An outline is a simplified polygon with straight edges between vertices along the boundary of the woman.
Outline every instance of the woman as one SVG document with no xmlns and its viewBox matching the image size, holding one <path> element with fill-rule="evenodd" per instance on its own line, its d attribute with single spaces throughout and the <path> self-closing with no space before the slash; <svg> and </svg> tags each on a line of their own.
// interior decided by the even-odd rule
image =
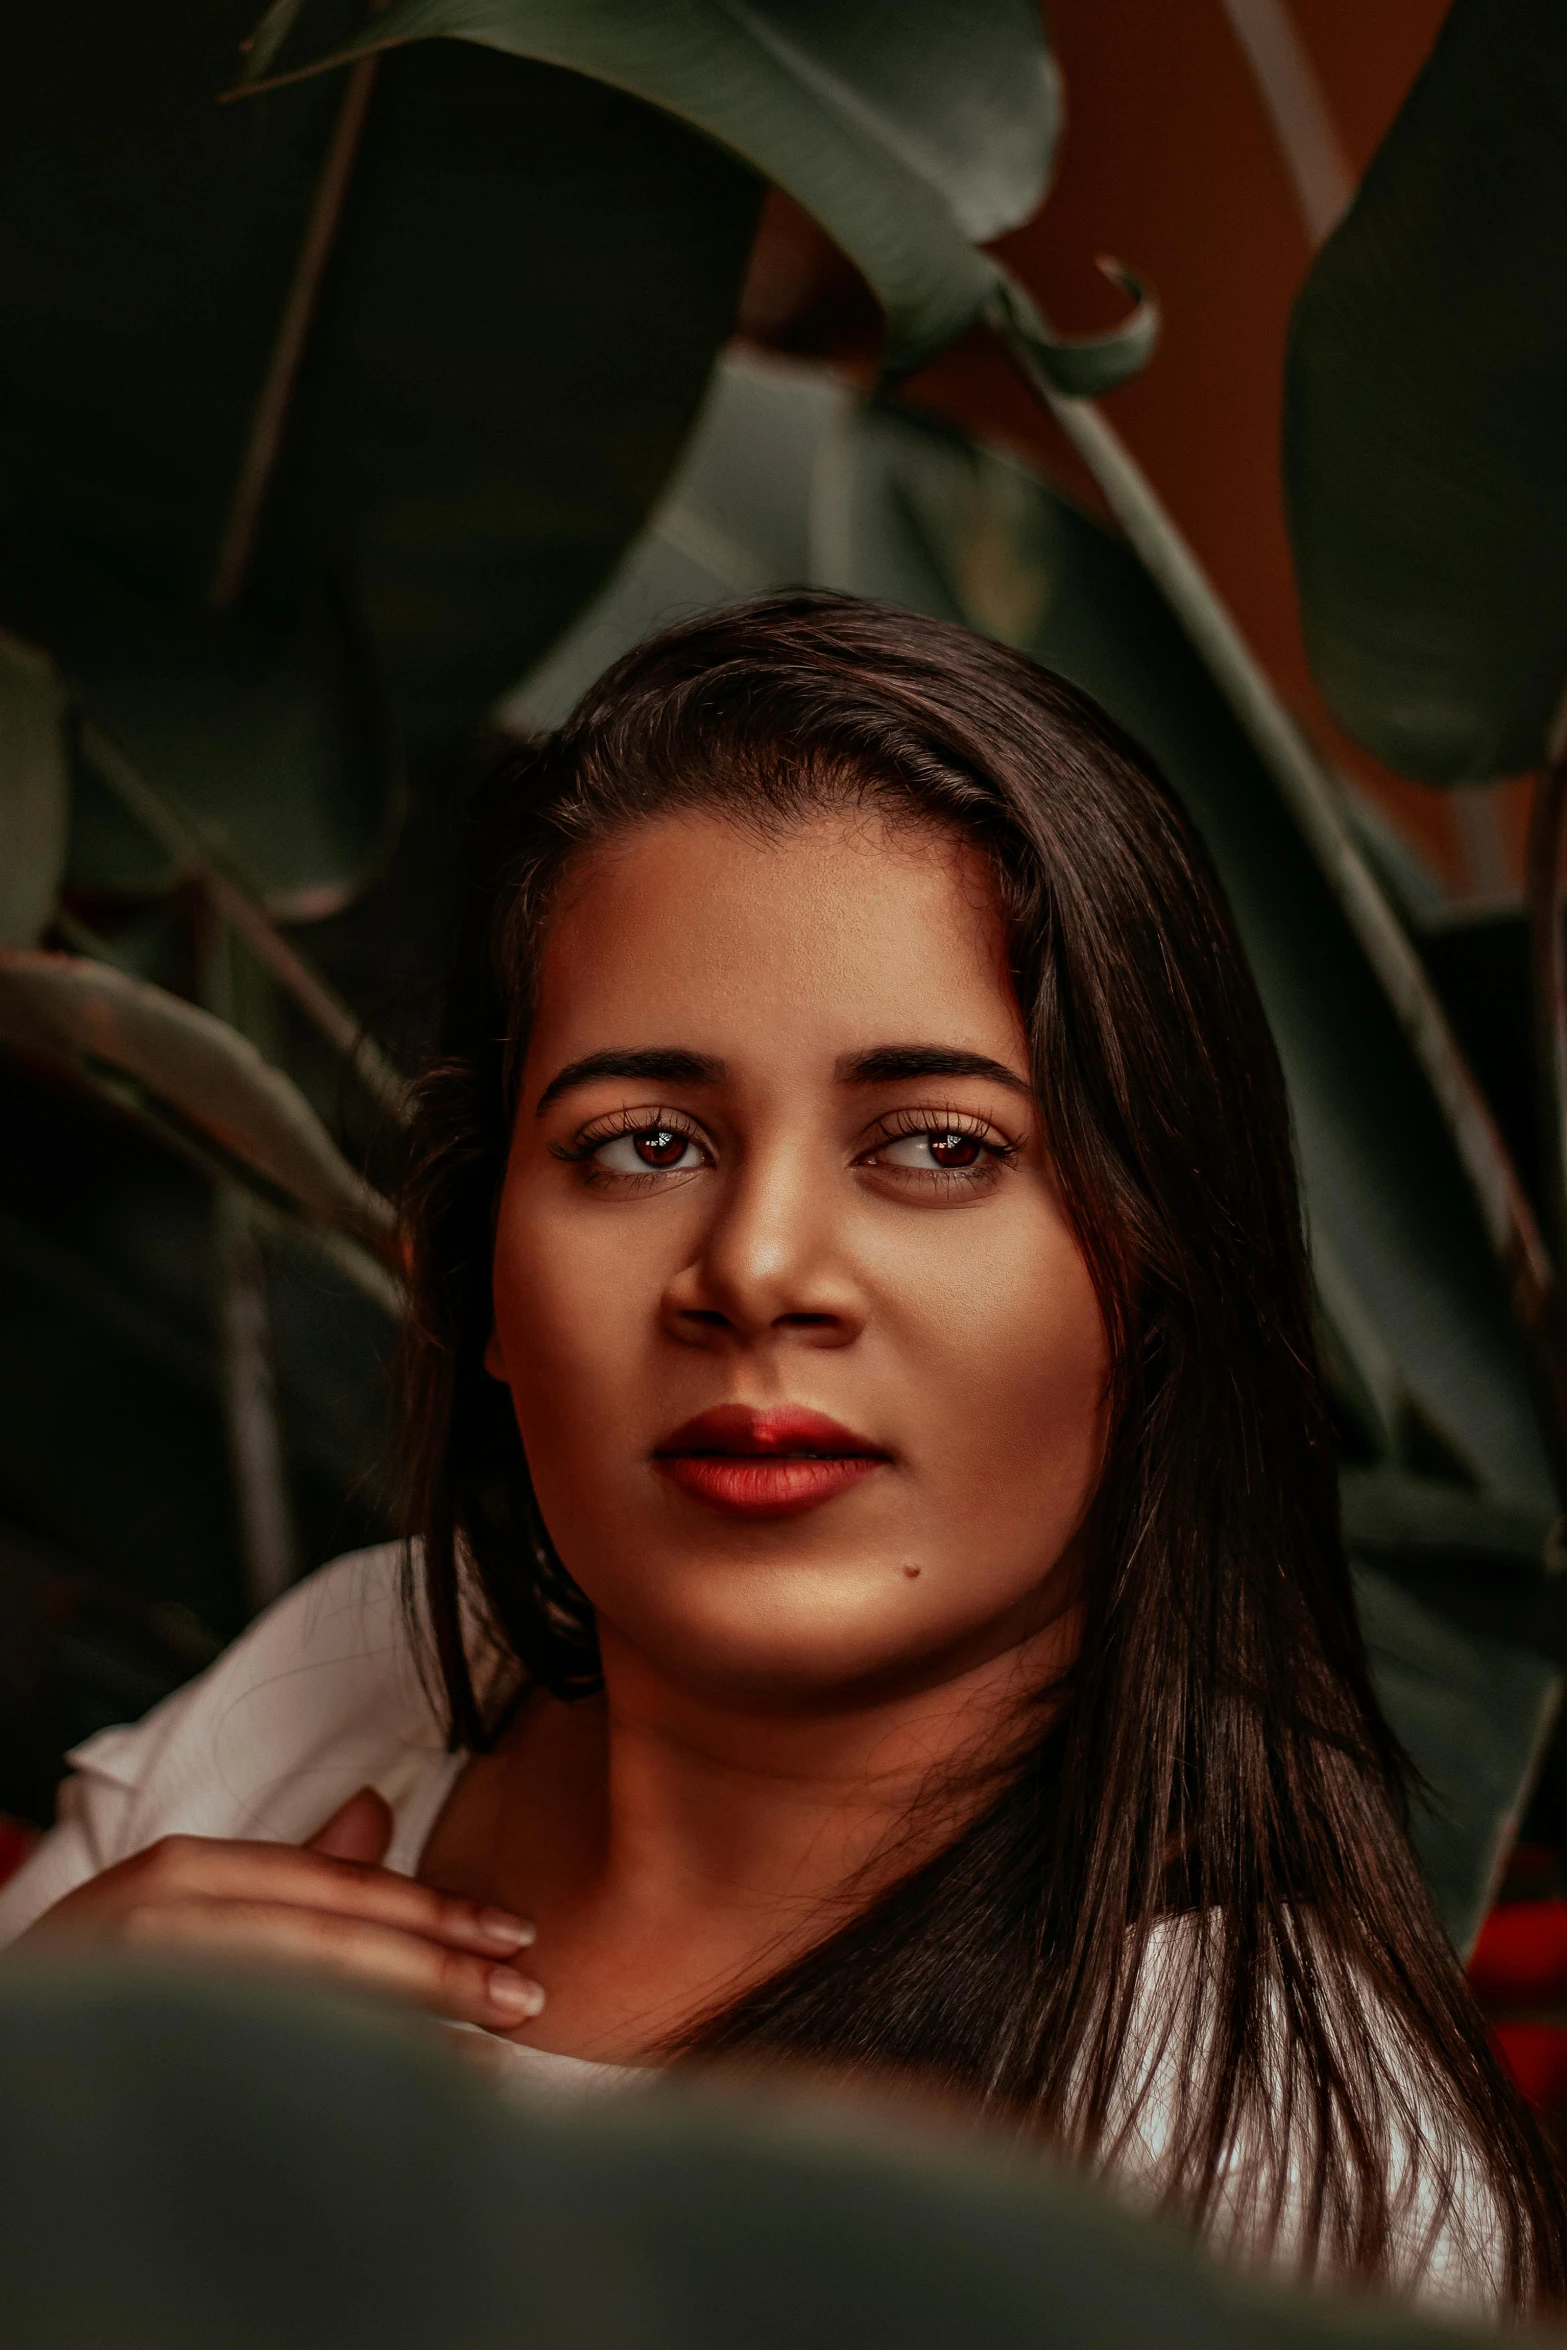
<svg viewBox="0 0 1567 2350">
<path fill-rule="evenodd" d="M 191 1691 L 82 1749 L 59 1829 L 0 1903 L 0 1928 L 34 1946 L 85 1937 L 329 1967 L 510 2039 L 534 2070 L 585 2083 L 679 2055 L 799 2054 L 842 2071 L 905 2066 L 1029 2127 L 1243 2255 L 1501 2306 L 1529 2307 L 1562 2291 L 1564 2236 L 1539 2140 L 1498 2072 L 1405 1840 L 1401 1759 L 1369 1688 L 1337 1518 L 1282 1084 L 1262 1014 L 1208 861 L 1166 788 L 1084 697 L 1025 660 L 946 625 L 825 595 L 794 595 L 672 629 L 606 675 L 559 735 L 513 757 L 484 794 L 444 1055 L 422 1089 L 404 1437 L 414 1549 L 406 1620 L 390 1552 L 338 1563 L 288 1597 Z"/>
</svg>

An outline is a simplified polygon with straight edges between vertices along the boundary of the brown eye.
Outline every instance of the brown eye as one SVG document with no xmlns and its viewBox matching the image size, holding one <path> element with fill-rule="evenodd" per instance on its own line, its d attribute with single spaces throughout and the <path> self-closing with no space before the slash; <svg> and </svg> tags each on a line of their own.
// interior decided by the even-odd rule
<svg viewBox="0 0 1567 2350">
<path fill-rule="evenodd" d="M 931 1134 L 928 1139 L 932 1159 L 938 1166 L 949 1169 L 962 1169 L 972 1167 L 982 1157 L 982 1146 L 973 1136 L 957 1132 Z"/>
<path fill-rule="evenodd" d="M 712 1162 L 691 1133 L 657 1122 L 642 1129 L 629 1128 L 591 1147 L 587 1155 L 600 1175 L 634 1177 L 657 1173 L 691 1173 Z"/>
<path fill-rule="evenodd" d="M 960 1130 L 931 1127 L 907 1133 L 877 1146 L 872 1156 L 877 1164 L 926 1172 L 970 1172 L 985 1162 L 994 1162 L 998 1153 L 980 1138 Z"/>
<path fill-rule="evenodd" d="M 632 1139 L 638 1157 L 646 1166 L 669 1170 L 679 1164 L 689 1146 L 689 1136 L 666 1128 L 654 1128 L 637 1133 Z"/>
</svg>

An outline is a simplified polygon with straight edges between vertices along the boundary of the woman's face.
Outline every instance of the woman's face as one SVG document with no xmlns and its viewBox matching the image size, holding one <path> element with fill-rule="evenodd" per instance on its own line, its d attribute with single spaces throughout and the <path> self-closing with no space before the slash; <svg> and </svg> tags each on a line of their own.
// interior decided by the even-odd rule
<svg viewBox="0 0 1567 2350">
<path fill-rule="evenodd" d="M 1108 1349 L 1088 1271 L 1054 1192 L 996 908 L 982 863 L 946 838 L 858 816 L 815 818 L 769 842 L 715 817 L 679 816 L 626 833 L 577 871 L 551 924 L 497 1228 L 490 1370 L 509 1385 L 543 1517 L 562 1558 L 613 1635 L 688 1684 L 793 1703 L 967 1670 L 1060 1619 L 1072 1596 L 1067 1553 L 1090 1505 L 1103 1438 Z"/>
</svg>

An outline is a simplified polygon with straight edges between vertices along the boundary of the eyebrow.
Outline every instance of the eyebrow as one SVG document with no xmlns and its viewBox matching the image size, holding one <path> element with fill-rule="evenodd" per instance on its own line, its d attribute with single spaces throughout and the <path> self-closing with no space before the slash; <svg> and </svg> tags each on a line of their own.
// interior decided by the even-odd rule
<svg viewBox="0 0 1567 2350">
<path fill-rule="evenodd" d="M 971 1051 L 934 1044 L 885 1045 L 839 1058 L 835 1066 L 836 1082 L 850 1087 L 914 1081 L 929 1077 L 969 1077 L 987 1079 L 1029 1098 L 1033 1088 L 1004 1063 Z M 728 1070 L 723 1060 L 676 1046 L 632 1049 L 611 1048 L 583 1056 L 565 1065 L 544 1089 L 534 1110 L 537 1117 L 569 1091 L 603 1079 L 617 1078 L 673 1085 L 715 1085 L 723 1082 Z"/>
<path fill-rule="evenodd" d="M 847 1085 L 867 1085 L 899 1082 L 930 1077 L 974 1077 L 988 1080 L 1032 1099 L 1033 1087 L 1008 1066 L 987 1056 L 957 1048 L 927 1044 L 902 1044 L 883 1046 L 840 1058 L 835 1071 L 838 1082 Z"/>
<path fill-rule="evenodd" d="M 536 1117 L 567 1092 L 604 1078 L 620 1078 L 674 1085 L 712 1085 L 721 1082 L 726 1072 L 723 1061 L 678 1047 L 636 1049 L 608 1049 L 587 1055 L 565 1065 L 544 1089 L 535 1108 Z"/>
</svg>

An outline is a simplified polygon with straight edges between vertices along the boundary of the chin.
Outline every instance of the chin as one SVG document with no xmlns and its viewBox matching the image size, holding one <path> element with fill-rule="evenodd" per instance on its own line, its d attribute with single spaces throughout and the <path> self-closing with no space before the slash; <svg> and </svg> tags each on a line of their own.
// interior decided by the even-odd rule
<svg viewBox="0 0 1567 2350">
<path fill-rule="evenodd" d="M 834 1565 L 740 1562 L 693 1572 L 686 1561 L 659 1584 L 654 1608 L 644 1604 L 651 1593 L 608 1594 L 596 1601 L 602 1625 L 612 1626 L 668 1675 L 723 1698 L 763 1703 L 841 1702 L 845 1696 L 914 1675 L 973 1636 L 978 1626 L 946 1620 L 925 1587 L 927 1577 L 909 1578 L 898 1563 L 871 1566 L 860 1558 Z"/>
</svg>

